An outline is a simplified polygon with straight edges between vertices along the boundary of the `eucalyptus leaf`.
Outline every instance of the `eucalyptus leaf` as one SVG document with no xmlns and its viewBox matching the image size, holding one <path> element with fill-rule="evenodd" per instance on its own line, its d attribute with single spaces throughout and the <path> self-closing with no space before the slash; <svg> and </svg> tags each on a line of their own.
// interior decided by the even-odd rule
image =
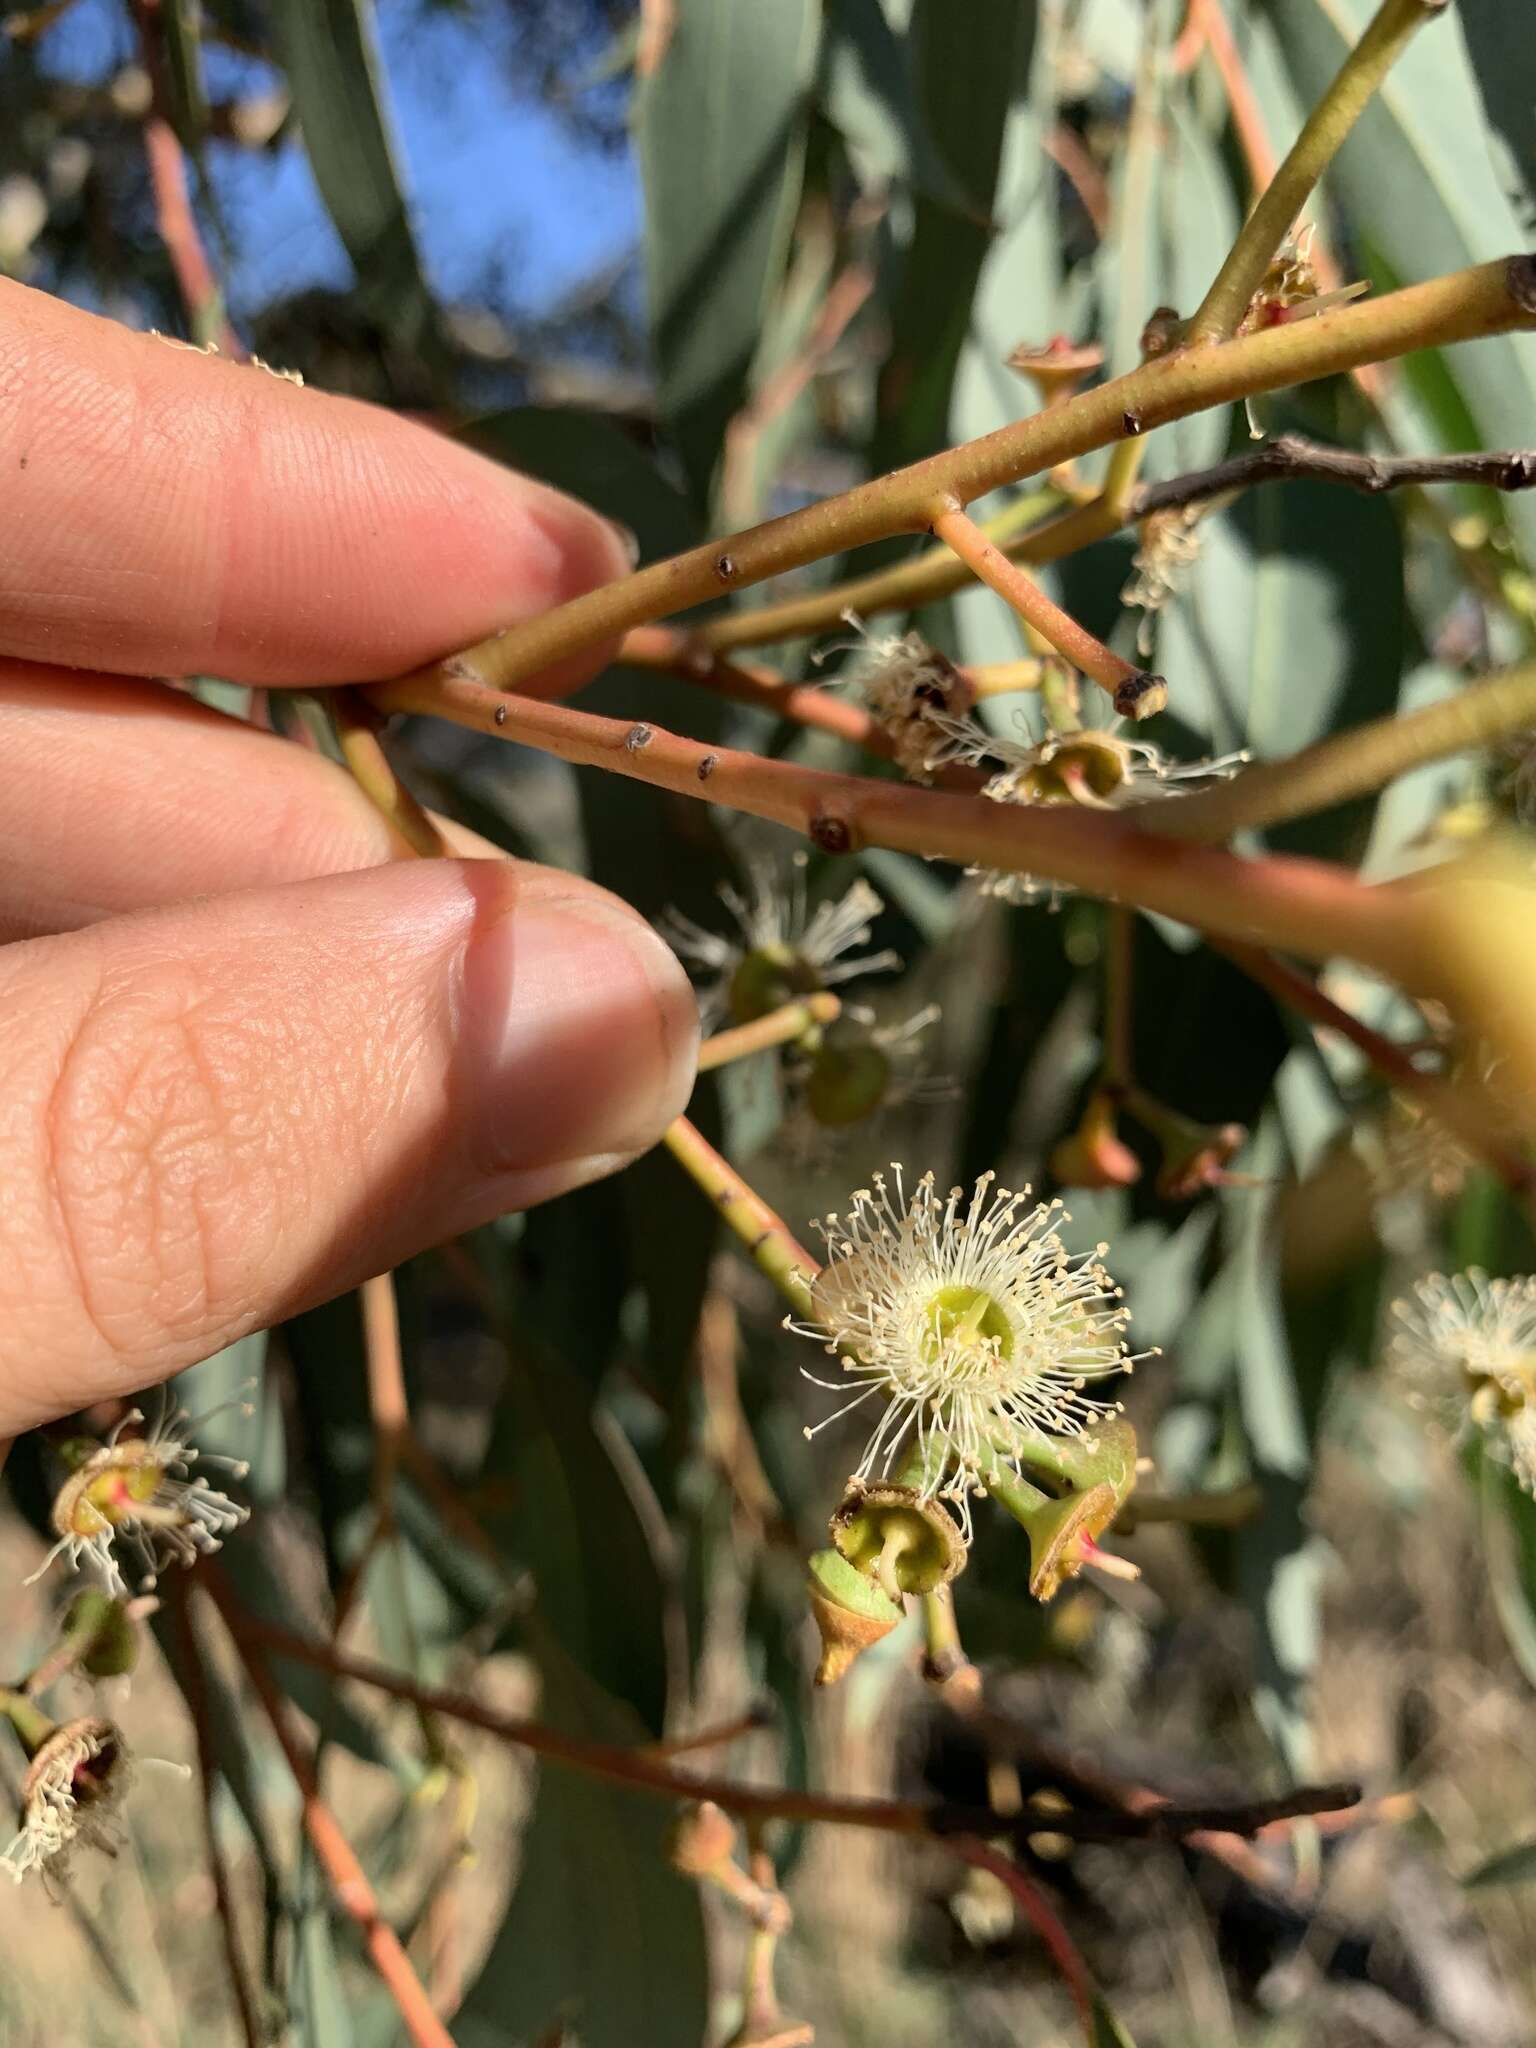
<svg viewBox="0 0 1536 2048">
<path fill-rule="evenodd" d="M 372 0 L 274 0 L 274 23 L 315 180 L 355 268 L 361 294 L 381 324 L 404 346 L 429 349 L 436 334 L 436 310 L 420 259 L 400 175 L 377 44 Z"/>
<path fill-rule="evenodd" d="M 1521 251 L 1531 218 L 1516 211 L 1489 149 L 1476 78 L 1455 25 L 1455 10 L 1447 9 L 1414 39 L 1364 113 L 1328 173 L 1327 192 L 1344 213 L 1356 246 L 1381 253 L 1394 278 L 1409 282 Z M 1486 338 L 1448 352 L 1444 360 L 1485 446 L 1524 446 L 1536 403 L 1536 358 L 1522 337 Z M 1314 100 L 1374 11 L 1375 0 L 1266 0 L 1299 96 L 1306 105 Z M 1529 36 L 1508 33 L 1511 18 L 1504 12 L 1497 64 L 1505 79 L 1504 117 L 1512 134 L 1522 136 L 1527 165 L 1531 146 Z M 1505 501 L 1505 513 L 1528 555 L 1536 548 L 1536 506 L 1517 497 Z M 1485 20 L 1475 32 L 1485 71 L 1492 69 L 1493 51 Z"/>
<path fill-rule="evenodd" d="M 542 1766 L 513 1899 L 453 2025 L 458 2048 L 502 2048 L 510 2042 L 539 2043 L 564 2024 L 586 2048 L 666 2048 L 702 2039 L 708 2014 L 708 1981 L 697 1887 L 667 1867 L 663 1840 L 671 1817 L 667 1804 L 574 1771 Z M 643 1727 L 628 1710 L 598 1689 L 548 1643 L 539 1652 L 542 1718 L 566 1732 L 596 1741 L 631 1744 L 643 1739 Z"/>
<path fill-rule="evenodd" d="M 772 295 L 781 278 L 800 192 L 807 116 L 819 42 L 820 9 L 814 0 L 679 0 L 663 60 L 638 97 L 636 144 L 646 200 L 645 245 L 650 327 L 662 406 L 700 504 L 707 499 L 724 425 L 738 406 Z"/>
</svg>

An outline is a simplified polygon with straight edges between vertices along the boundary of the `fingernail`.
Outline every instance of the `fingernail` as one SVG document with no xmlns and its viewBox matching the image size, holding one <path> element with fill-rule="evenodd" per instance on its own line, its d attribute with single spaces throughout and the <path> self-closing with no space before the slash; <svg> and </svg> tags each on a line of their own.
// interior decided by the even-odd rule
<svg viewBox="0 0 1536 2048">
<path fill-rule="evenodd" d="M 638 567 L 641 556 L 641 544 L 637 533 L 629 526 L 613 519 L 605 518 L 604 522 L 617 539 L 627 556 L 631 569 Z"/>
<path fill-rule="evenodd" d="M 464 1113 L 475 1164 L 487 1176 L 526 1174 L 595 1155 L 631 1155 L 649 1147 L 684 1106 L 692 1083 L 697 1041 L 697 1009 L 690 986 L 672 952 L 641 920 L 594 894 L 574 894 L 516 906 L 475 933 L 463 968 Z"/>
</svg>

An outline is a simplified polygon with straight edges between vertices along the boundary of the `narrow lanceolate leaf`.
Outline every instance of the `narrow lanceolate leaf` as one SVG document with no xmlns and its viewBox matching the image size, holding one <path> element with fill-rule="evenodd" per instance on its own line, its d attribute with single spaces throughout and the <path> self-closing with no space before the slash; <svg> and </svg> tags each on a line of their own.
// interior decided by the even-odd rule
<svg viewBox="0 0 1536 2048">
<path fill-rule="evenodd" d="M 659 68 L 640 90 L 635 127 L 646 205 L 645 246 L 650 328 L 663 409 L 700 501 L 707 495 L 725 426 L 739 403 L 767 309 L 783 271 L 801 185 L 807 111 L 820 31 L 817 0 L 679 0 L 674 27 Z"/>
<path fill-rule="evenodd" d="M 952 203 L 919 194 L 891 311 L 891 353 L 880 383 L 881 422 L 874 459 L 883 468 L 930 453 L 948 439 L 952 394 L 981 273 L 995 237 L 999 182 L 1010 112 L 1027 101 L 1037 36 L 1034 0 L 976 0 L 960 9 L 939 0 L 917 0 L 910 32 L 920 103 L 929 130 L 957 190 Z"/>
<path fill-rule="evenodd" d="M 532 1571 L 552 1648 L 617 1697 L 652 1737 L 661 1731 L 669 1682 L 663 1584 L 645 1524 L 631 1493 L 644 1479 L 632 1471 L 620 1474 L 593 1421 L 590 1395 L 570 1370 L 521 1353 L 510 1358 L 508 1383 L 486 1461 L 486 1473 L 509 1497 L 508 1511 L 491 1519 L 491 1529 L 511 1568 Z"/>
<path fill-rule="evenodd" d="M 1450 9 L 1409 47 L 1363 115 L 1325 180 L 1325 190 L 1349 229 L 1351 243 L 1369 258 L 1374 283 L 1409 282 L 1516 251 L 1526 245 L 1529 220 L 1511 200 L 1510 158 L 1495 160 L 1477 83 Z M 1457 349 L 1445 359 L 1483 446 L 1524 446 L 1536 406 L 1536 355 L 1523 338 L 1502 336 Z M 1311 105 L 1374 9 L 1374 0 L 1270 0 L 1270 11 L 1299 99 Z M 1509 95 L 1523 98 L 1527 154 L 1530 148 L 1532 35 L 1517 32 L 1511 11 L 1493 7 L 1502 25 L 1496 55 L 1485 25 L 1478 49 L 1485 97 L 1492 63 L 1508 66 Z M 1514 497 L 1504 509 L 1528 556 L 1536 547 L 1536 504 Z M 1506 99 L 1506 113 L 1519 133 L 1519 122 Z"/>
<path fill-rule="evenodd" d="M 1536 1881 L 1536 1841 L 1527 1842 L 1498 1854 L 1479 1865 L 1461 1880 L 1466 1889 L 1481 1889 Z"/>
<path fill-rule="evenodd" d="M 1282 757 L 1333 731 L 1394 710 L 1400 687 L 1405 631 L 1401 541 L 1396 515 L 1386 503 L 1363 501 L 1322 483 L 1260 487 L 1228 511 L 1201 522 L 1201 554 L 1192 576 L 1159 617 L 1155 647 L 1157 667 L 1175 680 L 1171 710 L 1217 752 L 1245 745 L 1260 759 Z M 1271 841 L 1287 850 L 1334 857 L 1357 852 L 1370 814 L 1367 803 L 1276 829 Z"/>
<path fill-rule="evenodd" d="M 702 2040 L 709 2006 L 703 1933 L 697 1890 L 664 1862 L 663 1838 L 670 1816 L 668 1805 L 576 1773 L 542 1768 L 532 1818 L 524 1840 L 518 1885 L 481 1972 L 453 2023 L 458 2048 L 500 2048 L 511 2042 L 575 2039 L 585 2048 L 661 2048 Z M 541 1718 L 588 1739 L 631 1744 L 644 1738 L 640 1722 L 583 1678 L 549 1645 L 538 1653 L 542 1679 Z"/>
<path fill-rule="evenodd" d="M 296 2048 L 352 2048 L 355 2038 L 350 2000 L 341 1975 L 333 1925 L 322 1879 L 306 1846 L 302 1856 L 300 1884 L 305 1897 L 295 1910 L 290 1989 L 290 2016 Z"/>
<path fill-rule="evenodd" d="M 842 136 L 857 177 L 871 191 L 908 186 L 948 205 L 964 204 L 962 191 L 936 147 L 916 90 L 909 40 L 899 33 L 879 0 L 829 0 L 820 95 L 822 112 Z"/>
<path fill-rule="evenodd" d="M 163 0 L 160 16 L 165 62 L 165 80 L 171 121 L 185 150 L 197 157 L 207 128 L 208 106 L 202 65 L 197 10 L 194 0 Z"/>
<path fill-rule="evenodd" d="M 277 38 L 316 182 L 357 273 L 360 293 L 375 318 L 405 347 L 426 346 L 434 329 L 432 302 L 412 231 L 393 144 L 370 0 L 273 0 Z"/>
<path fill-rule="evenodd" d="M 1492 155 L 1495 174 L 1528 230 L 1536 224 L 1536 39 L 1529 32 L 1512 34 L 1508 0 L 1461 0 L 1456 11 L 1488 122 L 1494 133 L 1486 141 Z"/>
</svg>

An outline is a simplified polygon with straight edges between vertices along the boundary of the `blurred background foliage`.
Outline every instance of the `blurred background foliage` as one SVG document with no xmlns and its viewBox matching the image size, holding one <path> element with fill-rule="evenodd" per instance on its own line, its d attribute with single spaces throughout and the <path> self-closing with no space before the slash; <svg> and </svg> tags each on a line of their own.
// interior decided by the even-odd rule
<svg viewBox="0 0 1536 2048">
<path fill-rule="evenodd" d="M 802 1569 L 856 1450 L 843 1430 L 802 1441 L 818 1410 L 769 1292 L 666 1157 L 417 1261 L 397 1276 L 413 1422 L 449 1496 L 401 1470 L 395 1540 L 374 1542 L 373 1445 L 360 1306 L 345 1299 L 182 1376 L 194 1411 L 256 1376 L 259 1416 L 216 1425 L 252 1466 L 253 1519 L 224 1560 L 251 1610 L 327 1631 L 345 1589 L 355 1638 L 426 1682 L 477 1682 L 563 1728 L 622 1742 L 711 1725 L 760 1700 L 765 1724 L 717 1760 L 783 1783 L 967 1797 L 1052 1784 L 1042 1737 L 1180 1797 L 1239 1796 L 1321 1772 L 1415 1794 L 1412 1822 L 1356 1837 L 1295 1836 L 1245 1876 L 1175 1848 L 1040 1845 L 1032 1859 L 1132 2036 L 1156 2044 L 1526 2042 L 1536 2036 L 1535 1507 L 1494 1468 L 1480 1476 L 1428 1437 L 1379 1369 L 1386 1304 L 1430 1266 L 1531 1269 L 1528 1224 L 1499 1182 L 1429 1145 L 1351 1052 L 1303 1029 L 1190 931 L 1148 918 L 1135 925 L 1134 1072 L 1186 1116 L 1249 1127 L 1238 1180 L 1174 1204 L 1154 1184 L 1074 1195 L 1073 1241 L 1105 1237 L 1156 1365 L 1136 1378 L 1132 1412 L 1164 1492 L 1259 1483 L 1261 1510 L 1238 1527 L 1136 1534 L 1142 1582 L 1032 1603 L 1018 1534 L 986 1524 L 957 1598 L 966 1647 L 988 1669 L 988 1719 L 964 1723 L 921 1690 L 908 1629 L 869 1655 L 838 1695 L 812 1698 Z M 1154 306 L 1193 310 L 1243 217 L 1253 184 L 1222 76 L 1172 0 L 685 0 L 636 12 L 619 0 L 54 0 L 0 22 L 0 268 L 129 323 L 205 342 L 224 319 L 269 364 L 422 416 L 621 519 L 650 560 L 1014 419 L 1034 402 L 1006 355 L 1064 332 L 1128 368 Z M 460 2043 L 669 2048 L 732 2032 L 743 1934 L 662 1862 L 665 1809 L 280 1666 L 281 1681 L 321 1731 L 326 1788 Z M 1536 500 L 1465 489 L 1371 501 L 1323 484 L 1274 484 L 1212 514 L 1188 586 L 1152 622 L 1173 705 L 1152 732 L 1173 750 L 1284 754 L 1334 729 L 1451 693 L 1466 676 L 1530 650 Z M 861 858 L 906 971 L 870 998 L 888 1021 L 942 1004 L 929 1062 L 954 1088 L 841 1134 L 813 1131 L 771 1054 L 700 1086 L 699 1123 L 797 1227 L 893 1156 L 948 1183 L 990 1168 L 1050 1191 L 1049 1151 L 1074 1124 L 1099 1052 L 1103 911 L 1088 901 L 1010 909 L 945 870 L 879 851 Z M 1004 1893 L 933 1849 L 828 1831 L 786 1843 L 782 1876 L 799 1918 L 781 1973 L 788 2007 L 847 2048 L 1075 2039 L 1068 2000 Z M 1318 219 L 1343 275 L 1386 288 L 1523 247 L 1536 214 L 1536 37 L 1501 0 L 1464 0 L 1411 47 L 1326 179 Z M 0 2016 L 15 2048 L 57 2039 L 65 1970 L 72 2041 L 221 2042 L 237 2034 L 190 1794 L 139 1802 L 131 1857 L 54 1909 L 6 1898 Z M 196 1678 L 172 1614 L 134 1699 L 169 1756 L 192 1754 L 179 1688 L 194 1685 L 215 1761 L 211 1820 L 234 1871 L 240 1949 L 263 2039 L 341 2048 L 394 2041 L 400 2025 L 295 1833 L 292 1781 L 217 1658 Z M 400 752 L 419 793 L 517 853 L 590 872 L 653 916 L 669 905 L 719 926 L 714 889 L 771 841 L 679 798 L 424 726 Z M 1265 400 L 1260 425 L 1382 451 L 1517 446 L 1536 440 L 1536 346 L 1511 336 Z M 1269 144 L 1282 151 L 1369 12 L 1365 0 L 1219 0 Z M 1446 809 L 1487 794 L 1486 764 L 1457 762 L 1272 838 L 1387 872 L 1420 859 Z M 647 673 L 612 671 L 582 701 L 824 766 L 838 744 Z M 176 133 L 223 302 L 189 320 L 160 229 L 143 140 L 154 116 Z M 1083 621 L 1129 653 L 1130 535 L 1066 562 L 1052 585 Z M 958 660 L 1015 659 L 1017 622 L 974 590 L 911 621 Z M 1248 446 L 1242 410 L 1220 409 L 1151 436 L 1145 473 L 1172 476 Z M 847 635 L 771 651 L 786 673 L 836 673 Z M 1328 985 L 1374 1023 L 1402 1025 L 1383 990 L 1339 969 Z M 20 1454 L 11 1491 L 35 1519 L 40 1479 Z M 839 892 L 859 867 L 819 861 L 813 888 Z M 45 1587 L 16 1624 L 46 1637 Z"/>
</svg>

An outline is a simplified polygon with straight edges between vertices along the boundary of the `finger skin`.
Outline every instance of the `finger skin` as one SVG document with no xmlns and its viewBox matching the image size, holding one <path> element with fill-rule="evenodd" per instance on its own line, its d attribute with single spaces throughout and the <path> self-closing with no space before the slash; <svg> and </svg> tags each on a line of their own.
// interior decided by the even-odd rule
<svg viewBox="0 0 1536 2048">
<path fill-rule="evenodd" d="M 592 885 L 515 862 L 420 861 L 190 903 L 0 952 L 0 1327 L 0 1437 L 150 1382 L 468 1228 L 602 1174 L 649 1146 L 687 1098 L 698 1037 L 694 998 L 672 955 L 636 916 Z"/>
<path fill-rule="evenodd" d="M 584 507 L 395 415 L 129 330 L 16 283 L 0 279 L 0 653 L 141 676 L 205 673 L 266 685 L 374 680 L 398 674 L 625 573 L 630 565 L 618 534 Z M 539 680 L 545 689 L 569 687 L 594 668 L 589 656 Z"/>
<path fill-rule="evenodd" d="M 207 707 L 166 686 L 0 661 L 0 941 L 73 930 L 112 915 L 199 895 L 249 888 L 380 865 L 405 850 L 347 772 L 318 754 Z M 467 830 L 441 824 L 453 851 L 493 858 L 497 850 Z"/>
</svg>

